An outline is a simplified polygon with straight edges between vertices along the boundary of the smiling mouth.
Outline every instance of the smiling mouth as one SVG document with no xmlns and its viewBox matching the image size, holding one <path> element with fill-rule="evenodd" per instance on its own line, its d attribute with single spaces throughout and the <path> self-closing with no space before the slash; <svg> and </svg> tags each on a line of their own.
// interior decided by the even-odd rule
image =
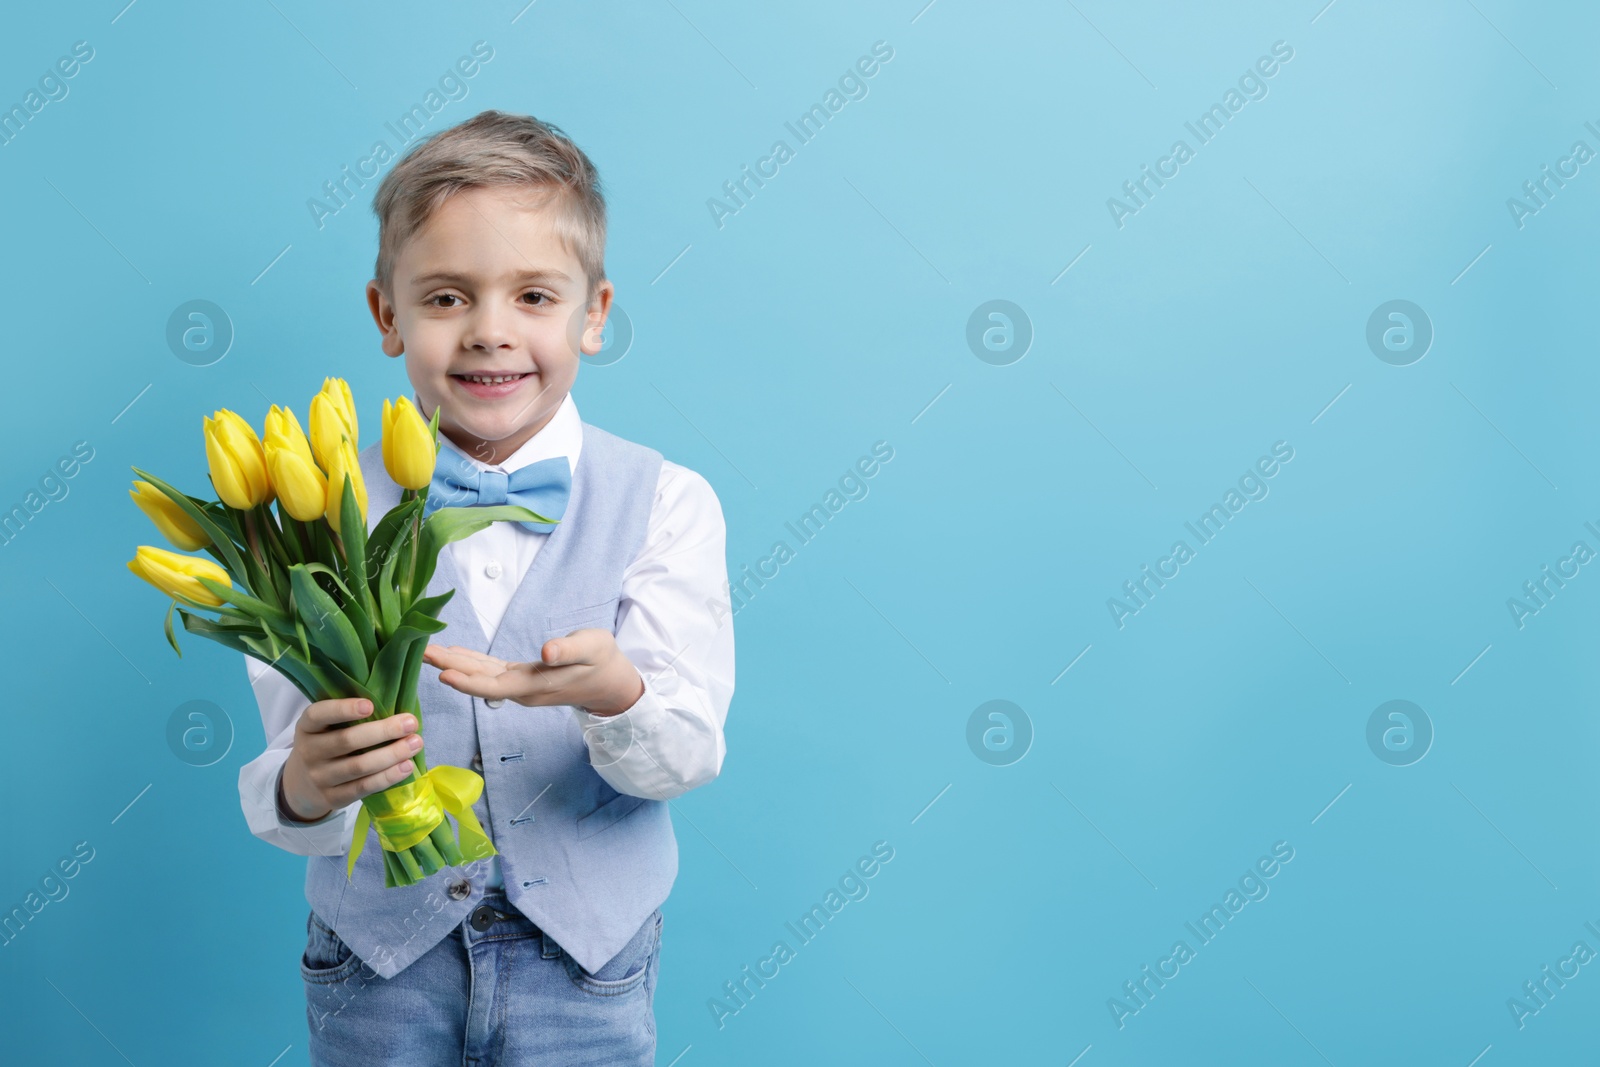
<svg viewBox="0 0 1600 1067">
<path fill-rule="evenodd" d="M 491 385 L 517 381 L 530 375 L 526 372 L 518 373 L 489 375 L 481 374 L 453 374 L 449 376 L 460 381 L 469 382 L 476 384 Z"/>
</svg>

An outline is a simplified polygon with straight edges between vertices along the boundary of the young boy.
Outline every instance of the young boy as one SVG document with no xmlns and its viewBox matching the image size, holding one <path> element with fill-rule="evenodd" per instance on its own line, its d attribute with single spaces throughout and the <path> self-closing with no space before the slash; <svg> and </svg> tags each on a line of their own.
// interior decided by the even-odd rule
<svg viewBox="0 0 1600 1067">
<path fill-rule="evenodd" d="M 339 728 L 371 712 L 364 700 L 305 701 L 288 681 L 256 659 L 246 660 L 270 747 L 240 771 L 241 802 L 252 833 L 307 860 L 307 944 L 302 962 L 313 1064 L 653 1064 L 653 1002 L 664 901 L 676 876 L 677 854 L 667 801 L 716 777 L 724 759 L 723 726 L 734 684 L 733 630 L 726 614 L 711 610 L 726 590 L 723 518 L 717 497 L 701 475 L 581 420 L 570 393 L 581 354 L 597 354 L 614 289 L 604 272 L 605 206 L 594 165 L 560 130 L 530 117 L 487 111 L 418 145 L 384 178 L 373 201 L 380 229 L 376 274 L 366 293 L 388 357 L 401 357 L 424 418 L 439 410 L 441 446 L 429 507 L 524 503 L 557 526 L 499 522 L 444 549 L 428 594 L 457 590 L 443 612 L 419 687 L 428 764 L 472 767 L 486 782 L 474 811 L 500 854 L 438 873 L 411 887 L 385 888 L 379 847 L 369 841 L 347 880 L 345 857 L 361 798 L 401 781 L 419 744 L 411 715 Z M 375 442 L 360 453 L 371 526 L 400 498 Z"/>
</svg>

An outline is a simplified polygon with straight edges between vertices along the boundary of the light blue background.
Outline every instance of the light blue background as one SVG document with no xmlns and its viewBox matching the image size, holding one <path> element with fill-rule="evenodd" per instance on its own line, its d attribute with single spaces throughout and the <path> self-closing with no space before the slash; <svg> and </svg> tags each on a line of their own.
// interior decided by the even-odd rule
<svg viewBox="0 0 1600 1067">
<path fill-rule="evenodd" d="M 0 955 L 0 1028 L 19 1063 L 305 1063 L 303 863 L 250 837 L 237 804 L 236 771 L 265 744 L 240 658 L 195 638 L 179 662 L 160 635 L 163 602 L 122 567 L 151 531 L 125 496 L 134 463 L 198 492 L 205 484 L 199 417 L 226 405 L 259 422 L 269 398 L 303 407 L 326 373 L 348 377 L 370 428 L 404 373 L 381 353 L 362 295 L 377 246 L 368 190 L 319 229 L 306 204 L 480 39 L 495 55 L 427 133 L 492 107 L 533 113 L 566 129 L 599 165 L 611 202 L 608 267 L 637 335 L 625 359 L 582 371 L 575 392 L 585 418 L 704 473 L 723 502 L 730 570 L 753 563 L 878 440 L 895 458 L 737 614 L 738 674 L 722 777 L 674 802 L 682 871 L 668 904 L 657 1006 L 661 1064 L 994 1063 L 1552 1064 L 1586 1054 L 1599 1036 L 1600 964 L 1588 965 L 1520 1029 L 1506 1003 L 1600 924 L 1592 775 L 1599 579 L 1588 566 L 1519 630 L 1505 603 L 1600 521 L 1594 422 L 1593 235 L 1600 220 L 1600 164 L 1590 164 L 1520 229 L 1505 203 L 1600 121 L 1591 7 L 1487 1 L 1185 4 L 576 2 L 231 6 L 114 2 L 31 9 L 0 41 L 0 103 L 9 105 L 79 39 L 96 55 L 0 154 L 8 318 L 0 507 L 9 510 L 80 439 L 95 457 L 0 553 L 10 672 L 0 908 L 10 909 L 81 839 L 96 856 Z M 1280 39 L 1294 59 L 1121 230 L 1105 204 Z M 1121 630 L 1105 605 L 1279 440 L 1295 458 Z M 720 230 L 705 205 L 880 39 L 895 57 Z M 1295 858 L 1122 1029 L 1106 1006 L 1279 840 Z M 707 1005 L 880 840 L 895 859 L 721 1029 Z M 221 362 L 194 368 L 166 348 L 167 316 L 197 297 L 223 306 L 238 334 Z M 1437 334 L 1419 363 L 1392 367 L 1366 347 L 1367 316 L 1392 298 L 1420 304 Z M 1391 698 L 1423 707 L 1437 735 L 1419 763 L 1391 767 L 1366 745 L 1367 717 Z M 967 348 L 967 316 L 991 298 L 1020 304 L 1036 332 L 1025 358 L 995 367 Z M 968 749 L 967 718 L 993 698 L 1019 704 L 1035 734 L 1021 761 L 992 767 Z M 196 769 L 168 749 L 167 720 L 190 699 L 223 707 L 234 735 L 225 757 Z"/>
</svg>

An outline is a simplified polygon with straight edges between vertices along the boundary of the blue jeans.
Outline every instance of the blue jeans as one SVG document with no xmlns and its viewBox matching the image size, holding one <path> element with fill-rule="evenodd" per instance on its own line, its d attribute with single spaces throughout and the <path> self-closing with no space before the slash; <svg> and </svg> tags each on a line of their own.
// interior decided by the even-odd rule
<svg viewBox="0 0 1600 1067">
<path fill-rule="evenodd" d="M 475 927 L 471 915 L 435 946 L 389 980 L 377 975 L 313 911 L 307 916 L 307 945 L 301 965 L 307 1000 L 311 1063 L 317 1067 L 489 1067 L 493 1065 L 653 1065 L 656 1041 L 653 1002 L 663 916 L 658 908 L 617 956 L 591 975 L 551 938 L 508 903 L 503 891 L 489 890 L 481 901 L 495 912 L 483 915 L 484 930 Z"/>
</svg>

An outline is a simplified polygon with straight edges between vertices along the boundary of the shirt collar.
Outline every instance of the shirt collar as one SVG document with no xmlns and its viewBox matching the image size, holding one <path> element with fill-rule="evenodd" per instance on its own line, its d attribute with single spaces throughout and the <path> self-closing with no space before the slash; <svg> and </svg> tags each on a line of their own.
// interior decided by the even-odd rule
<svg viewBox="0 0 1600 1067">
<path fill-rule="evenodd" d="M 582 443 L 581 419 L 570 391 L 564 398 L 549 422 L 500 464 L 490 464 L 466 453 L 441 433 L 439 442 L 461 455 L 480 470 L 494 470 L 509 474 L 529 464 L 553 457 L 564 456 L 568 458 L 571 469 L 575 471 Z"/>
</svg>

